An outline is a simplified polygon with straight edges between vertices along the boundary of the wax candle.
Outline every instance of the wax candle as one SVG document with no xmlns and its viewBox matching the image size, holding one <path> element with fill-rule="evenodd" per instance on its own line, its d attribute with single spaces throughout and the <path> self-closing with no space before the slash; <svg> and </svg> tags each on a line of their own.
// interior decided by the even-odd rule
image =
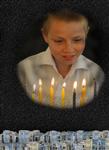
<svg viewBox="0 0 109 150">
<path fill-rule="evenodd" d="M 36 84 L 33 84 L 32 97 L 33 102 L 35 99 L 36 86 Z"/>
<path fill-rule="evenodd" d="M 42 90 L 42 81 L 43 80 L 39 79 L 39 83 L 38 94 L 38 99 L 41 104 L 43 99 Z"/>
<path fill-rule="evenodd" d="M 86 79 L 84 78 L 82 82 L 82 88 L 80 100 L 80 106 L 84 105 L 84 104 L 86 101 Z"/>
<path fill-rule="evenodd" d="M 55 82 L 54 78 L 52 78 L 50 88 L 50 105 L 54 106 L 53 105 L 54 103 L 54 82 Z"/>
<path fill-rule="evenodd" d="M 77 81 L 75 81 L 73 85 L 73 107 L 76 107 L 76 93 L 77 85 Z"/>
<path fill-rule="evenodd" d="M 65 91 L 66 83 L 64 82 L 62 86 L 61 97 L 61 104 L 63 108 L 65 105 Z"/>
</svg>

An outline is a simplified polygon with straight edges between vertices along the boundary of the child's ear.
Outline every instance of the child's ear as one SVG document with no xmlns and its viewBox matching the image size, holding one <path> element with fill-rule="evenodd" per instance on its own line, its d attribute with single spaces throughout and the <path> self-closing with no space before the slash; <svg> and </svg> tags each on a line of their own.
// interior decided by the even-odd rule
<svg viewBox="0 0 109 150">
<path fill-rule="evenodd" d="M 46 32 L 45 32 L 43 28 L 41 30 L 43 38 L 46 43 L 48 43 L 48 36 Z"/>
</svg>

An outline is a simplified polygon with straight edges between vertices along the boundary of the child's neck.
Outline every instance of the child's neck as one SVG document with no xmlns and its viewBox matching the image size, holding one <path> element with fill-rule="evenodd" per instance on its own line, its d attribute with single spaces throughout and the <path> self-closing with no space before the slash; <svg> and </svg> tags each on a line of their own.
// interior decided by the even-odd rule
<svg viewBox="0 0 109 150">
<path fill-rule="evenodd" d="M 70 70 L 71 68 L 71 65 L 67 66 L 61 65 L 57 65 L 58 72 L 62 75 L 62 76 L 64 79 Z"/>
</svg>

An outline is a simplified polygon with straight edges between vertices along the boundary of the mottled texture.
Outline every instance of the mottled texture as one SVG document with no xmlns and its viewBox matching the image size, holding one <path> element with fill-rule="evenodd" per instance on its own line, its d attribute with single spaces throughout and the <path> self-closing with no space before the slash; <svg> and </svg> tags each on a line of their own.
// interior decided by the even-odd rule
<svg viewBox="0 0 109 150">
<path fill-rule="evenodd" d="M 26 1 L 8 0 L 6 1 L 2 1 L 1 6 L 2 11 L 1 14 L 1 28 L 0 57 L 0 104 L 0 127 L 1 131 L 4 129 L 16 130 L 23 129 L 30 129 L 28 130 L 38 129 L 42 131 L 53 130 L 76 130 L 80 129 L 89 130 L 99 129 L 97 130 L 109 129 L 109 91 L 108 93 L 109 85 L 109 60 L 109 41 L 109 0 L 60 0 L 55 1 L 53 0 L 44 0 Z M 96 58 L 96 62 L 102 67 L 105 73 L 106 77 L 105 81 L 100 92 L 99 96 L 95 99 L 88 105 L 84 107 L 73 110 L 64 110 L 54 109 L 47 107 L 41 106 L 37 104 L 32 102 L 27 96 L 20 83 L 17 76 L 16 69 L 16 64 L 21 60 L 28 56 L 40 52 L 37 50 L 43 50 L 46 46 L 43 42 L 39 31 L 41 24 L 41 19 L 48 10 L 58 7 L 59 8 L 64 6 L 71 7 L 76 11 L 80 12 L 87 16 L 91 22 L 92 30 L 92 43 L 94 39 L 95 45 L 95 49 L 94 54 Z"/>
</svg>

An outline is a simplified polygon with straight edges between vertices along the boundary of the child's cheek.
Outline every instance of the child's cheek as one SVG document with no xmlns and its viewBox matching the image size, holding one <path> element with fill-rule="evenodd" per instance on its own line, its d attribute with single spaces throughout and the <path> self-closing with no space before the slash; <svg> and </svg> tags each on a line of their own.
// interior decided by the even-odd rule
<svg viewBox="0 0 109 150">
<path fill-rule="evenodd" d="M 85 45 L 83 44 L 81 44 L 77 46 L 76 49 L 77 51 L 81 53 L 82 52 L 84 51 Z"/>
</svg>

